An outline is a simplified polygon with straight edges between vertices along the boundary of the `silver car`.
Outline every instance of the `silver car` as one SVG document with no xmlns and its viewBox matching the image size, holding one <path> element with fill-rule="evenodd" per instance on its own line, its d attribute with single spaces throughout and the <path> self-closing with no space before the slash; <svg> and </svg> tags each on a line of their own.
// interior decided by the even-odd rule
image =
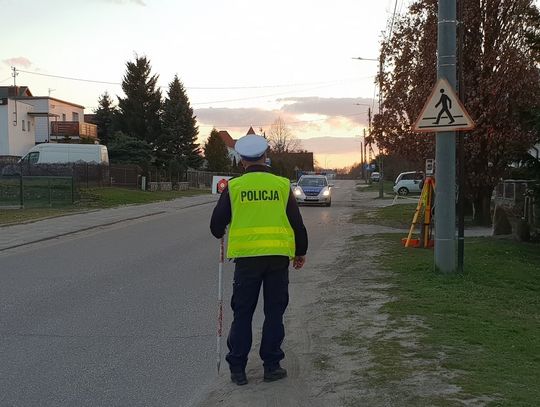
<svg viewBox="0 0 540 407">
<path fill-rule="evenodd" d="M 313 204 L 331 206 L 331 189 L 332 185 L 328 183 L 326 176 L 322 175 L 302 175 L 295 186 L 293 186 L 292 190 L 297 202 L 300 204 Z"/>
</svg>

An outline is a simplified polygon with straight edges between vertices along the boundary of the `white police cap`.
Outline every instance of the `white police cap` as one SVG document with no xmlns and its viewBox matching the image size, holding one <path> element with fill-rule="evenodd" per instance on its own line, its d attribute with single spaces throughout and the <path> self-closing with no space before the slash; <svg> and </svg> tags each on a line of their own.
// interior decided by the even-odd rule
<svg viewBox="0 0 540 407">
<path fill-rule="evenodd" d="M 235 150 L 244 160 L 251 161 L 256 161 L 262 157 L 265 153 L 268 148 L 268 144 L 267 140 L 263 137 L 259 135 L 254 134 L 250 134 L 243 137 L 238 140 L 235 144 Z"/>
</svg>

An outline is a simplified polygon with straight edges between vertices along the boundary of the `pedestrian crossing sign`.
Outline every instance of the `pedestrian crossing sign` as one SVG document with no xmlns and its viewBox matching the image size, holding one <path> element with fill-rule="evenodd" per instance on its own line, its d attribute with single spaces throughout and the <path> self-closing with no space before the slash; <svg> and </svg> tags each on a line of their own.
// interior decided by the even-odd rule
<svg viewBox="0 0 540 407">
<path fill-rule="evenodd" d="M 475 126 L 474 122 L 457 96 L 453 88 L 446 79 L 442 78 L 438 81 L 420 114 L 413 126 L 414 132 L 434 132 L 463 131 L 472 130 Z"/>
</svg>

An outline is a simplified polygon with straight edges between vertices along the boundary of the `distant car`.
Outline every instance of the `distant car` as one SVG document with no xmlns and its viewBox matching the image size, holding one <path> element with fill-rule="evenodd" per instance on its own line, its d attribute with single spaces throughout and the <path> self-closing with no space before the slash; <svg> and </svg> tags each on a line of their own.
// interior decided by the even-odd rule
<svg viewBox="0 0 540 407">
<path fill-rule="evenodd" d="M 399 195 L 405 196 L 411 193 L 420 193 L 424 182 L 424 172 L 410 171 L 400 173 L 396 179 L 393 188 L 394 192 Z"/>
<path fill-rule="evenodd" d="M 331 189 L 332 185 L 328 183 L 326 176 L 322 175 L 302 175 L 292 190 L 298 204 L 322 204 L 326 206 L 331 206 Z"/>
<path fill-rule="evenodd" d="M 379 182 L 380 180 L 380 173 L 378 172 L 372 172 L 370 176 L 371 181 L 374 182 Z"/>
</svg>

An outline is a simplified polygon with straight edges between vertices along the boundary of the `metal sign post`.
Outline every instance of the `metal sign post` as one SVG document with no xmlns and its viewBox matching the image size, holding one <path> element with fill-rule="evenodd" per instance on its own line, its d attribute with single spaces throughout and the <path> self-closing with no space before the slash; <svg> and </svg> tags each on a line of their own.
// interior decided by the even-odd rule
<svg viewBox="0 0 540 407">
<path fill-rule="evenodd" d="M 437 192 L 435 196 L 435 217 L 437 224 L 435 228 L 435 268 L 443 272 L 451 273 L 456 271 L 456 146 L 456 133 L 452 131 L 437 132 L 436 140 L 435 159 L 437 170 Z M 446 79 L 454 90 L 456 85 L 456 0 L 439 0 L 438 34 L 437 45 L 438 52 L 437 67 L 437 79 Z"/>
<path fill-rule="evenodd" d="M 456 272 L 456 257 L 455 253 L 456 239 L 455 227 L 456 213 L 456 131 L 466 131 L 471 130 L 476 126 L 456 93 L 456 29 L 457 25 L 456 16 L 456 0 L 438 0 L 438 80 L 433 90 L 413 127 L 415 132 L 436 132 L 436 154 L 435 165 L 437 169 L 437 190 L 435 198 L 435 268 L 443 272 Z"/>
<path fill-rule="evenodd" d="M 456 133 L 452 131 L 437 132 L 436 140 L 437 193 L 435 199 L 435 217 L 437 223 L 435 229 L 435 267 L 442 272 L 456 272 L 455 205 L 456 157 L 455 150 L 456 144 L 455 139 Z M 456 0 L 439 0 L 438 9 L 438 79 L 446 79 L 452 87 L 456 89 Z"/>
</svg>

